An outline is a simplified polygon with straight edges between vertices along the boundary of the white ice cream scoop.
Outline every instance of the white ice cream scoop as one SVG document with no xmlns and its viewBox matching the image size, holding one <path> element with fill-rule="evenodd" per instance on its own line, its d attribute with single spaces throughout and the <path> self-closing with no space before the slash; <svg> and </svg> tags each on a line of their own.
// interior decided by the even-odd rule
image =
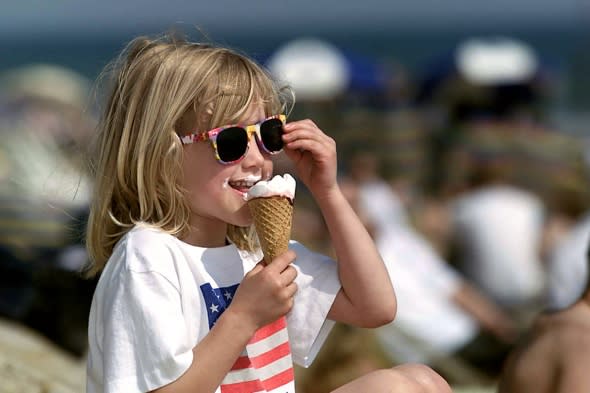
<svg viewBox="0 0 590 393">
<path fill-rule="evenodd" d="M 292 200 L 294 199 L 296 184 L 295 178 L 288 174 L 281 175 L 275 175 L 271 180 L 265 181 L 260 181 L 250 188 L 246 195 L 246 200 L 250 200 L 256 198 L 266 198 L 276 196 L 286 197 Z"/>
</svg>

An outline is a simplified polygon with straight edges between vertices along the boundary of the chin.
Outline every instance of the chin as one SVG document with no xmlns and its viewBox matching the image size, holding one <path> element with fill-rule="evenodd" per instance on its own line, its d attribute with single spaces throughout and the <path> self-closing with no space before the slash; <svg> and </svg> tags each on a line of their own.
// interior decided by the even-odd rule
<svg viewBox="0 0 590 393">
<path fill-rule="evenodd" d="M 235 215 L 234 216 L 234 220 L 231 221 L 230 224 L 241 227 L 247 227 L 252 225 L 253 223 L 253 219 L 250 213 L 249 209 L 247 205 L 244 205 L 243 207 L 236 211 Z"/>
</svg>

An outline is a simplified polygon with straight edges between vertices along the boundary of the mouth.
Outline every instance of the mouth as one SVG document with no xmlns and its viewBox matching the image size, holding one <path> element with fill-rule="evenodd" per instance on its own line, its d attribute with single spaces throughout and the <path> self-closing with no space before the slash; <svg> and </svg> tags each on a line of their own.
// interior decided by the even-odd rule
<svg viewBox="0 0 590 393">
<path fill-rule="evenodd" d="M 241 194 L 245 197 L 246 194 L 250 188 L 263 178 L 261 176 L 249 176 L 243 179 L 231 180 L 227 181 L 228 186 L 235 190 Z"/>
</svg>

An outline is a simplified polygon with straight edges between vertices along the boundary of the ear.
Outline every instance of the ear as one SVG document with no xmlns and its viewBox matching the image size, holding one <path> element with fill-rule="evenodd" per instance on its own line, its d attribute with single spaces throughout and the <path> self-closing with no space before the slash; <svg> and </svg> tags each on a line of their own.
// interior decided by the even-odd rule
<svg viewBox="0 0 590 393">
<path fill-rule="evenodd" d="M 196 124 L 200 127 L 207 128 L 206 125 L 209 125 L 211 121 L 212 115 L 213 117 L 214 106 L 213 102 L 208 102 L 210 103 L 205 104 L 205 108 L 201 111 L 197 111 L 195 107 L 195 112 L 198 116 L 196 119 Z"/>
</svg>

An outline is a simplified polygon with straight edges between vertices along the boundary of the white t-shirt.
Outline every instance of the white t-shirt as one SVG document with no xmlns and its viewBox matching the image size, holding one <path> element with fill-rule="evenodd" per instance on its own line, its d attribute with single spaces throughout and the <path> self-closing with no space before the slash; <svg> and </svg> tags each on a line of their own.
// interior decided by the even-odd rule
<svg viewBox="0 0 590 393">
<path fill-rule="evenodd" d="M 99 280 L 91 307 L 89 325 L 89 350 L 87 370 L 87 392 L 146 392 L 168 384 L 177 379 L 188 369 L 193 359 L 193 347 L 206 336 L 221 313 L 228 307 L 237 288 L 246 273 L 252 269 L 262 256 L 240 251 L 233 245 L 217 248 L 203 248 L 192 246 L 156 229 L 139 226 L 134 228 L 119 241 Z M 294 265 L 299 272 L 296 281 L 298 288 L 294 306 L 288 316 L 258 330 L 216 392 L 243 391 L 294 392 L 292 360 L 308 367 L 334 324 L 325 318 L 340 288 L 335 261 L 312 252 L 293 240 L 289 246 L 298 254 Z"/>
<path fill-rule="evenodd" d="M 387 230 L 391 226 L 396 227 L 408 225 L 408 221 L 404 206 L 399 198 L 390 185 L 383 181 L 375 180 L 363 182 L 359 185 L 359 206 L 378 232 Z"/>
<path fill-rule="evenodd" d="M 556 246 L 551 252 L 547 263 L 548 279 L 548 307 L 551 309 L 562 309 L 569 306 L 580 298 L 586 287 L 588 278 L 588 272 L 587 251 L 590 244 L 590 213 L 588 213 Z"/>
<path fill-rule="evenodd" d="M 461 266 L 465 275 L 487 294 L 500 304 L 508 306 L 520 306 L 534 300 L 540 296 L 545 284 L 545 273 L 540 258 L 539 250 L 543 227 L 544 207 L 539 198 L 523 190 L 507 186 L 492 186 L 462 196 L 454 203 L 454 225 L 462 254 Z"/>
<path fill-rule="evenodd" d="M 477 322 L 458 305 L 452 299 L 461 282 L 460 278 L 445 261 L 440 258 L 430 244 L 410 228 L 398 228 L 383 232 L 377 239 L 377 245 L 392 281 L 397 296 L 397 313 L 395 321 L 378 329 L 377 333 L 386 350 L 390 351 L 395 358 L 404 362 L 416 362 L 427 361 L 431 355 L 453 353 L 471 341 L 479 330 Z"/>
</svg>

